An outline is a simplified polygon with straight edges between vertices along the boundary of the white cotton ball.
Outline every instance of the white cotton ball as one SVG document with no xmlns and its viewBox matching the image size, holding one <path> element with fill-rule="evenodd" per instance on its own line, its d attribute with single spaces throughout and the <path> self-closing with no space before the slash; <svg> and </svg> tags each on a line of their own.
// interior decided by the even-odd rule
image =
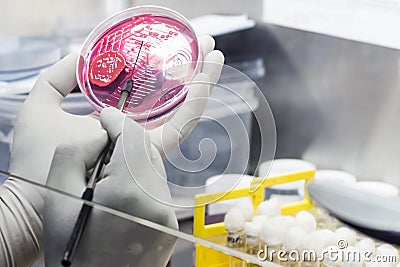
<svg viewBox="0 0 400 267">
<path fill-rule="evenodd" d="M 310 250 L 312 246 L 311 242 L 310 244 L 310 238 L 309 240 L 310 233 L 306 232 L 308 234 L 302 238 L 300 242 L 300 251 L 306 250 Z M 304 231 L 304 228 L 300 228 L 303 229 Z"/>
<path fill-rule="evenodd" d="M 317 230 L 319 236 L 318 237 L 322 245 L 325 247 L 332 245 L 333 245 L 332 243 L 333 231 L 328 229 L 323 229 L 321 230 Z"/>
<path fill-rule="evenodd" d="M 365 267 L 391 267 L 392 265 L 386 262 L 379 262 L 369 261 L 371 262 L 366 262 L 365 265 Z"/>
<path fill-rule="evenodd" d="M 357 240 L 356 232 L 346 227 L 340 227 L 342 228 L 338 228 L 334 233 L 332 239 L 333 245 L 339 245 L 337 244 L 344 241 L 342 240 L 346 241 L 349 246 L 354 246 Z"/>
<path fill-rule="evenodd" d="M 254 214 L 254 209 L 253 205 L 251 201 L 247 196 L 246 198 L 242 198 L 237 201 L 234 206 L 235 207 L 239 209 L 242 213 L 245 220 L 246 221 L 250 221 L 252 218 Z"/>
<path fill-rule="evenodd" d="M 267 201 L 274 204 L 275 205 L 281 206 L 282 204 L 280 200 L 278 200 L 280 199 L 276 197 L 272 197 L 268 200 Z"/>
<path fill-rule="evenodd" d="M 357 248 L 353 246 L 349 246 L 343 250 L 343 258 L 341 262 L 341 266 L 346 267 L 363 267 L 364 265 L 363 257 L 362 257 L 361 253 Z"/>
<path fill-rule="evenodd" d="M 246 235 L 255 236 L 259 236 L 261 232 L 262 228 L 262 226 L 261 225 L 254 222 L 245 222 L 244 225 L 244 231 Z"/>
<path fill-rule="evenodd" d="M 267 243 L 267 244 L 278 243 L 274 238 L 274 233 L 273 235 L 275 224 L 271 219 L 267 219 L 264 224 L 261 231 L 260 236 L 261 240 Z"/>
<path fill-rule="evenodd" d="M 302 228 L 307 232 L 309 233 L 315 230 L 316 228 L 316 220 L 314 216 L 309 212 L 305 211 L 301 211 L 297 213 L 295 217 L 295 221 L 296 225 Z"/>
<path fill-rule="evenodd" d="M 382 255 L 393 256 L 398 257 L 399 255 L 399 254 L 396 248 L 393 246 L 389 244 L 381 244 L 376 250 L 377 255 Z"/>
<path fill-rule="evenodd" d="M 275 245 L 282 244 L 283 242 L 286 229 L 283 225 L 277 223 L 277 221 L 272 219 L 268 219 L 264 224 L 260 234 L 260 238 L 269 245 Z"/>
<path fill-rule="evenodd" d="M 323 263 L 327 266 L 338 266 L 342 260 L 341 256 L 341 252 L 342 252 L 336 245 L 332 245 L 327 247 L 324 249 L 325 255 L 324 253 Z"/>
<path fill-rule="evenodd" d="M 310 241 L 311 247 L 310 249 L 312 249 L 316 252 L 318 256 L 322 256 L 323 250 L 327 247 L 331 245 L 331 239 L 333 235 L 333 231 L 326 229 L 322 230 L 319 230 L 311 232 L 308 237 Z"/>
<path fill-rule="evenodd" d="M 296 226 L 295 225 L 294 217 L 290 216 L 276 216 L 272 219 L 274 220 L 279 224 L 281 224 L 288 229 L 290 227 Z"/>
<path fill-rule="evenodd" d="M 374 256 L 376 252 L 375 243 L 372 239 L 368 238 L 364 238 L 357 242 L 355 246 L 361 251 L 364 252 L 371 252 Z"/>
<path fill-rule="evenodd" d="M 374 261 L 367 262 L 365 263 L 365 267 L 394 267 L 396 263 L 386 262 L 376 262 L 373 260 Z"/>
<path fill-rule="evenodd" d="M 290 227 L 294 226 L 294 218 L 291 216 L 275 216 L 272 220 L 276 228 L 275 229 L 275 237 L 278 241 L 279 239 L 279 243 L 283 243 L 285 239 L 285 236 L 287 231 Z"/>
<path fill-rule="evenodd" d="M 276 228 L 275 236 L 278 242 L 278 244 L 282 244 L 284 242 L 285 234 L 287 229 L 282 226 L 283 225 L 278 225 Z"/>
<path fill-rule="evenodd" d="M 399 258 L 399 253 L 397 249 L 393 246 L 389 244 L 383 244 L 377 248 L 376 251 L 377 256 L 383 256 L 388 257 L 391 259 L 396 259 L 397 261 L 395 262 L 389 262 L 389 260 L 383 265 L 381 266 L 395 266 L 397 262 Z M 390 260 L 392 261 L 394 260 Z"/>
<path fill-rule="evenodd" d="M 233 208 L 229 210 L 225 216 L 224 221 L 225 229 L 228 231 L 239 231 L 243 229 L 244 224 L 244 220 L 242 212 L 237 208 Z"/>
<path fill-rule="evenodd" d="M 306 237 L 303 238 L 301 242 L 301 250 L 307 250 L 315 252 L 317 256 L 321 253 L 324 248 L 325 247 L 321 245 L 319 238 L 319 233 L 316 231 L 314 231 L 310 233 L 307 233 Z"/>
<path fill-rule="evenodd" d="M 265 216 L 266 211 L 269 205 L 268 201 L 264 201 L 262 202 L 257 206 L 256 211 L 257 217 L 258 215 L 262 216 Z"/>
<path fill-rule="evenodd" d="M 280 215 L 281 210 L 280 209 L 280 201 L 274 198 L 260 203 L 258 206 L 256 211 L 257 215 L 262 215 L 266 216 L 270 218 Z"/>
<path fill-rule="evenodd" d="M 376 262 L 370 261 L 372 262 L 367 262 L 365 263 L 365 267 L 393 267 L 396 266 L 392 263 L 386 262 Z"/>
<path fill-rule="evenodd" d="M 319 251 L 321 251 L 325 248 L 320 248 L 318 243 L 317 236 L 315 232 L 311 232 L 313 233 L 308 233 L 301 239 L 300 244 L 299 250 L 302 254 L 304 258 L 302 259 L 305 261 L 312 261 L 312 262 L 316 261 L 319 257 Z"/>
<path fill-rule="evenodd" d="M 294 250 L 300 250 L 301 242 L 307 235 L 303 228 L 298 227 L 294 226 L 294 227 L 289 228 L 285 234 L 283 245 L 287 251 Z"/>
<path fill-rule="evenodd" d="M 333 232 L 329 230 L 318 230 L 307 233 L 307 235 L 301 240 L 300 249 L 302 251 L 306 250 L 309 251 L 310 257 L 314 252 L 313 257 L 320 258 L 324 256 L 327 257 L 324 254 L 326 248 L 331 246 L 331 238 L 333 234 Z"/>
<path fill-rule="evenodd" d="M 267 219 L 267 217 L 263 215 L 256 215 L 258 216 L 255 216 L 252 218 L 252 222 L 259 224 L 262 227 Z"/>
</svg>

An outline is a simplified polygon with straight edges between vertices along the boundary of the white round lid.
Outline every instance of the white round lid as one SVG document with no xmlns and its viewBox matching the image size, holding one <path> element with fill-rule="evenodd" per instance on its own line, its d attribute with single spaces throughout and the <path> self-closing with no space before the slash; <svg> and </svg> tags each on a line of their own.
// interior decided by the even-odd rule
<svg viewBox="0 0 400 267">
<path fill-rule="evenodd" d="M 316 170 L 316 167 L 313 163 L 300 159 L 284 158 L 282 159 L 277 159 L 270 161 L 268 161 L 261 163 L 258 169 L 258 177 L 270 177 L 298 172 L 312 170 Z M 289 183 L 282 184 L 271 187 L 271 188 L 281 190 L 296 190 L 300 186 L 305 185 L 303 180 Z"/>
<path fill-rule="evenodd" d="M 352 184 L 351 186 L 355 189 L 369 194 L 375 195 L 386 198 L 397 198 L 400 196 L 400 192 L 399 188 L 394 185 L 388 183 L 377 181 L 362 181 Z"/>
<path fill-rule="evenodd" d="M 206 193 L 216 192 L 220 192 L 230 190 L 236 188 L 242 188 L 249 187 L 254 177 L 252 176 L 247 175 L 243 174 L 222 174 L 220 175 L 216 175 L 211 177 L 206 180 L 205 185 L 206 185 L 205 190 Z"/>
<path fill-rule="evenodd" d="M 329 169 L 325 169 L 321 170 L 317 170 L 315 174 L 315 180 L 318 181 L 325 181 L 329 183 L 335 183 L 343 185 L 349 185 L 353 184 L 357 182 L 357 178 L 353 174 L 339 170 Z M 304 186 L 300 186 L 299 188 L 298 186 L 298 194 L 303 197 L 304 195 Z"/>
</svg>

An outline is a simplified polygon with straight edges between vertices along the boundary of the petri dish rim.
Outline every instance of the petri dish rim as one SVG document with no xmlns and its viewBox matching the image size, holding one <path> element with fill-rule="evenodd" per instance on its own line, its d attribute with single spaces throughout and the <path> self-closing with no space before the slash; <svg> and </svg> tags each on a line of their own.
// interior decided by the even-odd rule
<svg viewBox="0 0 400 267">
<path fill-rule="evenodd" d="M 193 33 L 197 47 L 197 60 L 189 62 L 185 64 L 191 64 L 195 63 L 192 75 L 185 84 L 184 87 L 187 87 L 186 84 L 192 81 L 195 76 L 202 70 L 203 57 L 198 37 L 190 23 L 183 15 L 171 9 L 164 7 L 152 5 L 144 5 L 123 10 L 107 18 L 100 23 L 89 33 L 79 51 L 76 68 L 76 75 L 77 83 L 80 89 L 93 108 L 98 112 L 107 105 L 98 100 L 92 90 L 87 77 L 87 67 L 85 70 L 85 59 L 90 58 L 93 52 L 91 48 L 99 41 L 105 32 L 114 26 L 132 17 L 150 14 L 156 16 L 162 16 L 179 21 L 183 25 L 189 29 Z M 172 107 L 168 108 L 163 113 L 159 108 L 140 114 L 127 114 L 128 117 L 132 117 L 147 118 L 143 121 L 135 119 L 140 123 L 151 122 L 167 117 L 177 109 L 183 103 L 187 93 L 187 89 L 183 90 L 183 92 L 179 93 L 180 97 L 177 105 L 171 105 Z M 87 89 L 90 94 L 83 93 L 83 87 L 87 88 Z"/>
</svg>

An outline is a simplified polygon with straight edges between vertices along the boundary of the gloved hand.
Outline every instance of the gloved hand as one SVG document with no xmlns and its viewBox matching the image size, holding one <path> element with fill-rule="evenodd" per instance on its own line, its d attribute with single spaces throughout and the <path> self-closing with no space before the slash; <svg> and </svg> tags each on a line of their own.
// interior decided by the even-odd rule
<svg viewBox="0 0 400 267">
<path fill-rule="evenodd" d="M 198 74 L 193 80 L 192 84 L 189 88 L 188 94 L 183 104 L 167 123 L 157 128 L 148 131 L 152 141 L 155 146 L 163 156 L 167 154 L 178 146 L 186 137 L 197 124 L 198 121 L 203 113 L 209 95 L 212 89 L 219 79 L 224 61 L 224 55 L 219 51 L 214 49 L 215 43 L 213 38 L 209 36 L 203 36 L 199 38 L 204 58 L 202 73 Z"/>
<path fill-rule="evenodd" d="M 102 125 L 108 132 L 111 139 L 116 145 L 110 161 L 104 169 L 104 178 L 95 186 L 94 201 L 115 209 L 176 229 L 178 226 L 174 211 L 164 203 L 170 203 L 171 199 L 168 188 L 162 159 L 157 149 L 152 145 L 151 140 L 143 127 L 130 119 L 126 119 L 122 113 L 113 108 L 106 108 L 101 112 L 100 119 Z M 94 208 L 91 214 L 72 266 L 121 267 L 128 266 L 165 266 L 170 258 L 175 242 L 175 237 L 157 231 L 109 214 Z M 57 148 L 54 157 L 51 167 L 48 180 L 48 186 L 80 197 L 85 188 L 85 175 L 89 169 L 93 167 L 95 160 L 107 141 L 99 131 L 98 136 L 89 142 L 66 145 Z M 58 266 L 80 210 L 81 204 L 77 201 L 56 193 L 49 192 L 45 202 L 46 204 L 44 225 L 46 250 L 45 257 L 46 266 Z"/>
<path fill-rule="evenodd" d="M 53 155 L 56 147 L 63 142 L 77 142 L 81 140 L 91 140 L 100 134 L 106 135 L 97 119 L 89 116 L 79 116 L 68 114 L 61 109 L 61 103 L 63 99 L 76 85 L 75 70 L 76 56 L 70 55 L 41 75 L 24 104 L 17 118 L 15 129 L 9 169 L 11 173 L 41 184 L 45 184 Z M 11 177 L 0 187 L 0 227 L 2 234 L 0 238 L 0 266 L 29 266 L 42 256 L 43 250 L 43 235 L 42 222 L 44 201 L 43 196 L 43 191 L 34 186 Z"/>
<path fill-rule="evenodd" d="M 82 141 L 95 139 L 102 131 L 98 120 L 90 116 L 80 116 L 69 114 L 61 110 L 60 106 L 63 99 L 76 85 L 75 70 L 76 56 L 70 55 L 55 65 L 40 77 L 23 107 L 17 119 L 11 156 L 9 172 L 42 184 L 45 183 L 55 149 L 62 143 L 78 143 Z M 42 234 L 43 195 L 34 187 L 10 177 L 0 189 L 0 214 L 4 214 L 0 221 L 0 228 L 2 232 L 0 239 L 0 266 L 28 266 L 41 256 L 43 251 Z M 162 153 L 172 150 L 177 144 L 177 140 L 182 140 L 195 125 L 195 120 L 190 120 L 202 114 L 206 101 L 191 101 L 197 98 L 203 99 L 209 95 L 211 86 L 206 83 L 192 85 L 184 104 L 170 121 L 163 127 L 163 131 L 157 128 L 149 131 L 149 135 L 156 148 Z M 223 55 L 218 51 L 213 51 L 214 41 L 210 36 L 200 37 L 201 46 L 205 60 L 215 64 L 206 64 L 203 70 L 194 80 L 198 81 L 202 79 L 213 84 L 218 80 L 223 62 Z M 183 132 L 179 131 L 187 121 L 192 121 L 183 128 Z"/>
<path fill-rule="evenodd" d="M 52 157 L 57 146 L 63 143 L 75 143 L 80 140 L 93 138 L 93 133 L 101 128 L 97 119 L 92 116 L 77 116 L 65 112 L 60 108 L 64 97 L 69 94 L 76 85 L 75 71 L 76 67 L 76 55 L 69 55 L 50 69 L 39 78 L 26 101 L 18 116 L 15 128 L 9 171 L 12 173 L 32 180 L 44 184 L 47 177 Z M 224 59 L 222 52 L 214 50 L 214 39 L 209 36 L 203 36 L 199 38 L 205 64 L 202 72 L 195 77 L 193 85 L 189 87 L 185 102 L 165 125 L 149 131 L 152 141 L 161 153 L 169 152 L 177 146 L 177 135 L 181 142 L 190 132 L 203 112 L 212 85 L 218 81 Z"/>
</svg>

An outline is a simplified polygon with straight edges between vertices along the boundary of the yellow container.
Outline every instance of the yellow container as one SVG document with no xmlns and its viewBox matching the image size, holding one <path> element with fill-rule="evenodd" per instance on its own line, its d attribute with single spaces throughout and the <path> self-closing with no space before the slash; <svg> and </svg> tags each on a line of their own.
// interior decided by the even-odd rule
<svg viewBox="0 0 400 267">
<path fill-rule="evenodd" d="M 206 194 L 199 194 L 195 196 L 194 221 L 194 228 L 193 232 L 194 236 L 206 239 L 221 244 L 225 239 L 227 233 L 224 226 L 223 222 L 205 225 L 205 213 L 206 205 L 226 200 L 239 198 L 249 196 L 255 209 L 264 199 L 265 188 L 276 185 L 301 180 L 305 180 L 305 192 L 303 200 L 297 202 L 282 206 L 281 211 L 281 215 L 294 215 L 301 210 L 309 210 L 313 209 L 313 205 L 307 193 L 306 189 L 309 181 L 313 180 L 315 175 L 315 171 L 311 170 L 279 176 L 266 178 L 254 178 L 249 188 L 243 188 L 237 189 L 227 192 L 221 192 Z M 218 251 L 196 244 L 196 267 L 229 267 L 230 260 L 230 256 Z"/>
</svg>

